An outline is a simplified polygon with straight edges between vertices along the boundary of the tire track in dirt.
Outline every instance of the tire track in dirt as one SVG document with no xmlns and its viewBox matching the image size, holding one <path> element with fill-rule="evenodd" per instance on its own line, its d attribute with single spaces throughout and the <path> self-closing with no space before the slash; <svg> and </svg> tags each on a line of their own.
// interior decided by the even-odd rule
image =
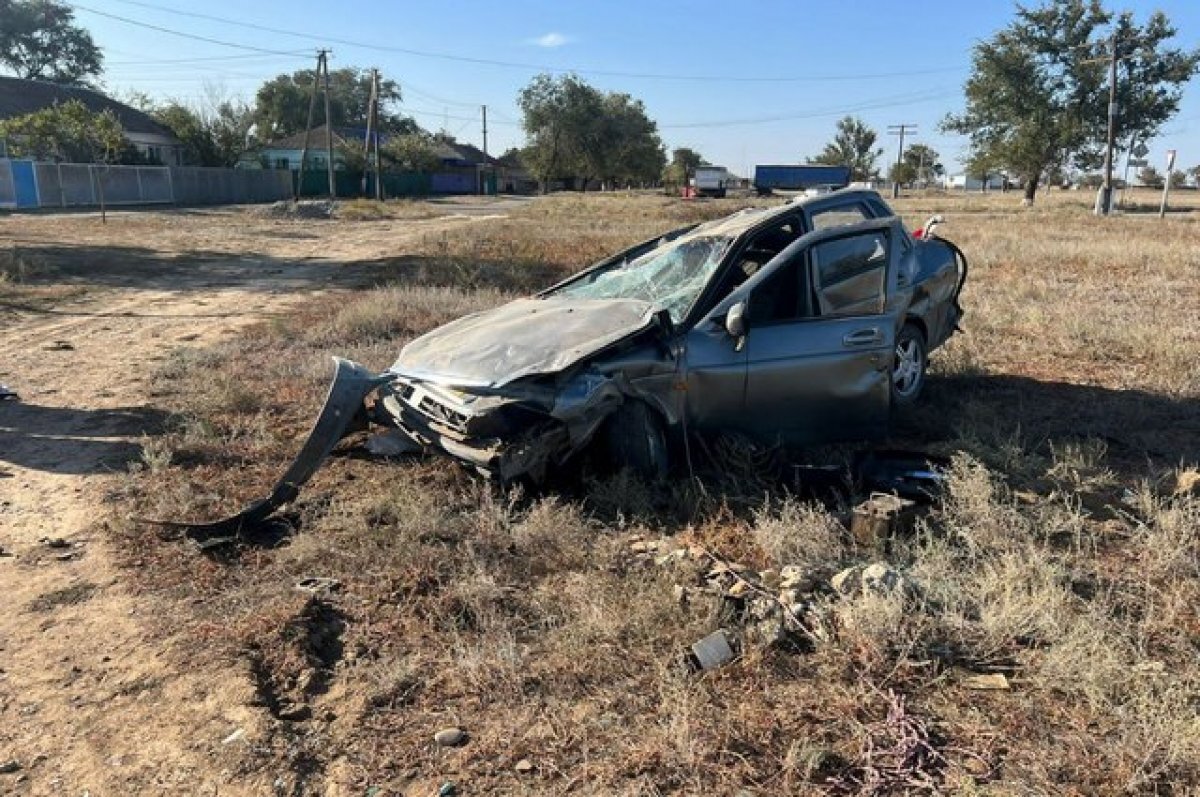
<svg viewBox="0 0 1200 797">
<path fill-rule="evenodd" d="M 272 793 L 274 774 L 254 770 L 251 745 L 266 735 L 267 714 L 255 701 L 255 688 L 244 667 L 184 655 L 181 641 L 150 637 L 155 608 L 138 600 L 124 585 L 109 542 L 97 532 L 97 522 L 114 509 L 107 497 L 130 459 L 137 459 L 141 434 L 153 431 L 164 414 L 152 405 L 152 369 L 174 346 L 208 344 L 301 300 L 356 278 L 334 262 L 263 267 L 251 258 L 201 261 L 184 277 L 145 280 L 147 285 L 104 288 L 48 313 L 20 313 L 0 318 L 0 379 L 21 393 L 21 401 L 0 403 L 0 588 L 0 763 L 16 759 L 19 771 L 0 775 L 0 793 L 21 795 L 178 793 L 187 794 L 254 795 Z M 439 230 L 440 224 L 423 223 L 412 235 Z M 386 248 L 395 255 L 404 238 L 392 237 Z M 239 728 L 245 736 L 225 742 Z"/>
</svg>

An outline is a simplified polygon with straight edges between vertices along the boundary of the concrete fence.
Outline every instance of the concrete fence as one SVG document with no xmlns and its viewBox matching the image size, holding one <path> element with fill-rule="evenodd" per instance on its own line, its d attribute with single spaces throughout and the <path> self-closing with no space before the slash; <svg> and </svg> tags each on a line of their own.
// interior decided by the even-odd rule
<svg viewBox="0 0 1200 797">
<path fill-rule="evenodd" d="M 110 166 L 95 164 L 58 164 L 18 160 L 0 159 L 0 207 L 25 209 L 97 207 L 103 200 L 106 205 L 178 204 L 182 205 L 233 204 L 271 202 L 290 198 L 292 193 L 291 173 L 271 170 L 248 170 L 198 167 Z"/>
</svg>

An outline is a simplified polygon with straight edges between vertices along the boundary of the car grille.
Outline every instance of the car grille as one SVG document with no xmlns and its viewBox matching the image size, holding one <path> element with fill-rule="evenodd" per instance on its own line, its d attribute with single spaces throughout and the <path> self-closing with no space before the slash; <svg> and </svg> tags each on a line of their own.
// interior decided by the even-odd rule
<svg viewBox="0 0 1200 797">
<path fill-rule="evenodd" d="M 465 434 L 467 430 L 467 416 L 440 403 L 428 395 L 424 395 L 417 406 L 418 410 L 430 420 L 444 424 L 461 433 Z"/>
</svg>

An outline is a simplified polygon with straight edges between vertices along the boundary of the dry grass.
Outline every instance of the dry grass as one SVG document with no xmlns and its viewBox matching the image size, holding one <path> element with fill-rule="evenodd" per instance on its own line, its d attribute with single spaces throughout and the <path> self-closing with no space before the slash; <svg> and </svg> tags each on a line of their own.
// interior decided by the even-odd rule
<svg viewBox="0 0 1200 797">
<path fill-rule="evenodd" d="M 276 736 L 258 749 L 259 765 L 324 771 L 350 793 L 433 793 L 447 779 L 474 793 L 691 794 L 914 793 L 1183 794 L 1200 787 L 1200 617 L 1200 502 L 1193 473 L 1200 446 L 1196 318 L 1200 318 L 1199 216 L 1091 218 L 1081 196 L 1054 193 L 1029 212 L 1014 197 L 918 197 L 898 205 L 914 227 L 931 210 L 948 210 L 946 231 L 972 258 L 964 332 L 938 356 L 925 405 L 898 426 L 895 440 L 953 456 L 946 495 L 909 536 L 890 540 L 885 554 L 854 546 L 839 508 L 802 501 L 777 485 L 735 493 L 729 484 L 658 489 L 619 476 L 557 497 L 502 494 L 445 461 L 374 462 L 347 454 L 333 458 L 295 508 L 296 531 L 280 545 L 249 545 L 213 558 L 129 524 L 116 524 L 142 588 L 201 643 L 250 660 L 264 704 L 278 716 Z M 126 496 L 140 515 L 178 517 L 218 513 L 263 491 L 298 444 L 320 400 L 332 352 L 383 368 L 405 340 L 438 323 L 543 285 L 603 254 L 668 228 L 730 211 L 737 201 L 690 203 L 655 197 L 568 197 L 541 200 L 510 218 L 480 223 L 464 235 L 434 236 L 380 267 L 390 284 L 347 301 L 323 299 L 221 347 L 179 351 L 159 380 L 183 420 L 172 434 L 147 446 L 146 468 L 130 479 Z M 755 648 L 725 668 L 697 677 L 679 666 L 680 653 L 720 622 L 713 600 L 678 601 L 674 587 L 696 587 L 700 565 L 687 556 L 656 563 L 630 550 L 638 539 L 701 545 L 758 570 L 795 564 L 826 577 L 839 567 L 885 557 L 916 585 L 910 594 L 842 598 L 819 586 L 807 598 L 832 631 L 795 651 Z M 307 575 L 337 578 L 341 589 L 312 598 L 292 588 Z M 432 733 L 459 724 L 471 735 L 462 748 L 437 750 Z M 970 677 L 1004 674 L 1008 690 L 975 691 Z"/>
</svg>

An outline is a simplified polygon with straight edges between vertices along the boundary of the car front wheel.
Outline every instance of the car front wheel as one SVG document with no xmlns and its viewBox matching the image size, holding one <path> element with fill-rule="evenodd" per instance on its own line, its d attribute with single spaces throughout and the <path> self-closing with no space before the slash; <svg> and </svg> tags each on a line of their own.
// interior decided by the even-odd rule
<svg viewBox="0 0 1200 797">
<path fill-rule="evenodd" d="M 920 329 L 912 324 L 905 324 L 896 339 L 892 376 L 892 402 L 894 407 L 905 408 L 914 404 L 922 391 L 925 379 L 927 362 L 927 354 L 925 338 Z"/>
<path fill-rule="evenodd" d="M 644 479 L 653 480 L 665 477 L 668 471 L 669 457 L 667 438 L 663 424 L 656 412 L 642 401 L 628 400 L 606 420 L 605 436 L 609 463 L 615 471 L 628 467 Z"/>
</svg>

